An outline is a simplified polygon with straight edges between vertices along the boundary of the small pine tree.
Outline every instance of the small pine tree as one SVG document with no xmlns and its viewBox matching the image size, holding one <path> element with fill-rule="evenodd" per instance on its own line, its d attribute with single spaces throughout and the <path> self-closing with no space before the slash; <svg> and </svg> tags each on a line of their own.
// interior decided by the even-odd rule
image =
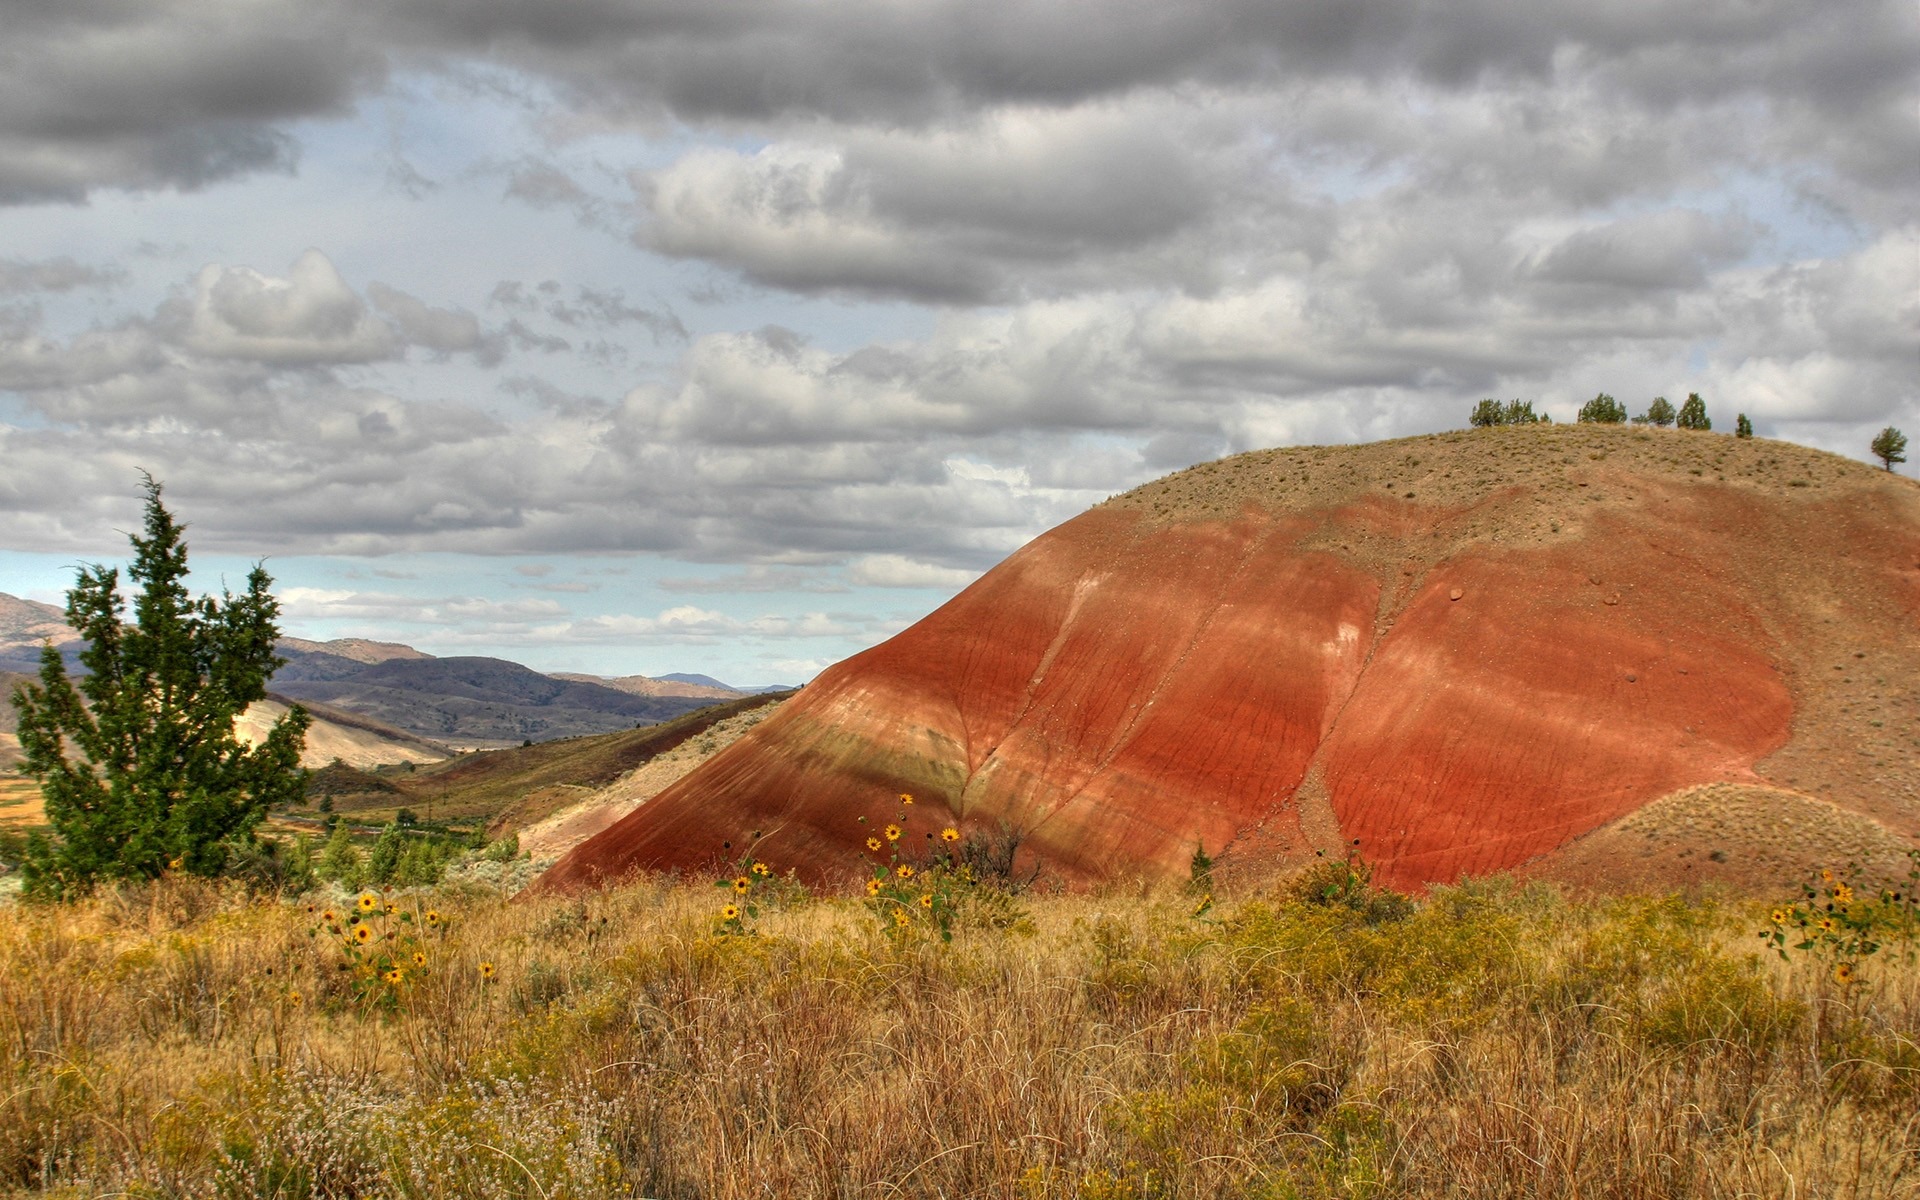
<svg viewBox="0 0 1920 1200">
<path fill-rule="evenodd" d="M 1522 401 L 1516 398 L 1508 402 L 1502 409 L 1503 423 L 1509 425 L 1520 425 L 1538 423 L 1541 418 L 1534 413 L 1532 401 Z"/>
<path fill-rule="evenodd" d="M 1906 462 L 1907 437 L 1895 427 L 1887 426 L 1875 436 L 1870 445 L 1871 452 L 1881 460 L 1886 470 L 1892 471 L 1894 464 Z"/>
<path fill-rule="evenodd" d="M 1594 399 L 1587 402 L 1578 412 L 1577 421 L 1581 423 L 1614 424 L 1626 423 L 1627 417 L 1626 408 L 1611 396 L 1605 393 L 1599 393 Z"/>
<path fill-rule="evenodd" d="M 251 748 L 237 738 L 233 721 L 249 704 L 264 697 L 266 680 L 284 661 L 275 654 L 278 605 L 268 590 L 272 579 L 256 564 L 243 595 L 191 600 L 183 583 L 189 567 L 181 529 L 161 502 L 161 486 L 148 476 L 144 536 L 132 535 L 134 558 L 127 575 L 142 588 L 133 605 L 134 623 L 125 623 L 118 568 L 86 565 L 67 597 L 66 620 L 87 644 L 79 659 L 87 674 L 75 684 L 51 642 L 43 648 L 39 682 L 16 687 L 13 694 L 26 771 L 40 780 L 52 840 L 36 835 L 25 856 L 23 880 L 28 895 L 56 899 L 86 891 L 99 879 L 152 879 L 171 869 L 209 877 L 225 870 L 231 851 L 247 846 L 269 806 L 297 804 L 306 784 L 299 762 L 309 715 L 297 706 L 279 720 L 262 743 Z"/>
<path fill-rule="evenodd" d="M 1737 413 L 1735 436 L 1740 439 L 1751 439 L 1754 435 L 1752 423 L 1745 413 Z"/>
<path fill-rule="evenodd" d="M 1690 393 L 1678 412 L 1676 423 L 1679 429 L 1702 431 L 1711 431 L 1711 421 L 1707 414 L 1703 398 L 1697 393 Z"/>
<path fill-rule="evenodd" d="M 1676 413 L 1670 402 L 1663 397 L 1656 397 L 1650 404 L 1644 418 L 1644 422 L 1662 428 L 1671 426 L 1675 423 Z"/>
<path fill-rule="evenodd" d="M 1490 398 L 1479 401 L 1470 415 L 1470 426 L 1477 428 L 1485 428 L 1506 424 L 1503 406 L 1497 401 Z"/>
<path fill-rule="evenodd" d="M 362 866 L 359 852 L 353 844 L 350 832 L 345 822 L 337 822 L 317 861 L 317 871 L 322 878 L 336 881 L 349 888 L 358 887 L 362 880 Z"/>
<path fill-rule="evenodd" d="M 375 885 L 385 885 L 393 882 L 405 848 L 406 839 L 398 823 L 394 822 L 385 826 L 369 852 L 365 870 L 366 882 Z"/>
</svg>

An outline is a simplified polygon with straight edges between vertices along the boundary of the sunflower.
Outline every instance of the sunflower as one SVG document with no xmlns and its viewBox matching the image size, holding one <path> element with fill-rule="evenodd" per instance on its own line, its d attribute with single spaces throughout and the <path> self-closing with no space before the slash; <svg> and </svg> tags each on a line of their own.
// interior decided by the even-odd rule
<svg viewBox="0 0 1920 1200">
<path fill-rule="evenodd" d="M 957 828 L 949 826 L 943 829 L 940 834 L 942 840 L 949 843 L 955 842 L 960 839 L 960 834 Z"/>
<path fill-rule="evenodd" d="M 437 926 L 442 920 L 441 915 L 435 910 L 429 908 L 424 917 L 425 923 L 430 927 Z"/>
<path fill-rule="evenodd" d="M 756 861 L 751 868 L 752 874 L 762 877 L 770 876 L 770 868 L 763 862 Z"/>
<path fill-rule="evenodd" d="M 383 981 L 390 985 L 398 985 L 404 980 L 404 973 L 400 968 L 396 966 L 383 973 L 382 977 Z"/>
<path fill-rule="evenodd" d="M 870 851 L 877 851 L 881 849 L 882 843 L 880 839 L 876 837 L 869 837 L 866 841 L 866 845 Z"/>
<path fill-rule="evenodd" d="M 896 869 L 896 873 L 901 880 L 912 879 L 915 873 L 914 868 L 910 865 L 902 863 Z"/>
<path fill-rule="evenodd" d="M 750 890 L 752 885 L 752 881 L 750 877 L 743 875 L 734 879 L 731 886 L 734 892 L 738 894 L 744 894 Z"/>
<path fill-rule="evenodd" d="M 424 951 L 416 951 L 412 956 L 413 965 L 417 968 L 425 967 L 427 961 L 427 956 Z"/>
<path fill-rule="evenodd" d="M 1843 906 L 1851 905 L 1853 898 L 1853 892 L 1849 885 L 1841 883 L 1834 890 L 1834 898 L 1837 903 Z"/>
<path fill-rule="evenodd" d="M 885 828 L 883 832 L 886 838 L 889 842 L 897 841 L 902 835 L 902 830 L 899 825 L 890 823 Z"/>
<path fill-rule="evenodd" d="M 903 908 L 898 908 L 894 910 L 894 920 L 897 926 L 903 927 L 909 924 L 910 918 L 908 911 Z"/>
<path fill-rule="evenodd" d="M 1836 965 L 1833 972 L 1833 977 L 1836 982 L 1844 985 L 1852 982 L 1855 974 L 1853 963 L 1843 962 Z"/>
<path fill-rule="evenodd" d="M 740 910 L 738 906 L 733 904 L 728 904 L 722 908 L 721 913 L 722 920 L 730 922 L 737 920 L 740 914 Z"/>
<path fill-rule="evenodd" d="M 478 970 L 483 980 L 489 980 L 493 978 L 496 970 L 494 962 L 489 961 L 483 961 L 478 964 Z"/>
<path fill-rule="evenodd" d="M 301 994 L 297 991 L 291 991 L 287 997 L 287 1001 L 290 1006 L 296 1007 L 302 1004 L 303 998 Z"/>
<path fill-rule="evenodd" d="M 1787 913 L 1785 909 L 1775 908 L 1770 915 L 1771 922 L 1776 925 L 1785 925 L 1787 918 Z"/>
<path fill-rule="evenodd" d="M 369 892 L 360 895 L 357 902 L 358 909 L 364 913 L 372 912 L 378 907 L 380 902 L 377 896 Z"/>
<path fill-rule="evenodd" d="M 930 910 L 934 904 L 934 898 L 932 894 L 922 894 L 919 898 L 919 903 L 922 908 Z"/>
<path fill-rule="evenodd" d="M 870 897 L 877 896 L 883 885 L 882 880 L 878 878 L 868 879 L 866 886 L 867 893 Z"/>
<path fill-rule="evenodd" d="M 330 909 L 323 912 L 321 916 L 322 923 L 332 925 L 338 923 L 338 915 Z"/>
<path fill-rule="evenodd" d="M 370 942 L 374 936 L 371 928 L 366 925 L 358 925 L 353 929 L 352 937 L 355 942 L 364 945 Z"/>
<path fill-rule="evenodd" d="M 1825 916 L 1820 919 L 1818 923 L 1818 927 L 1822 932 L 1829 933 L 1833 932 L 1837 925 L 1831 916 Z"/>
</svg>

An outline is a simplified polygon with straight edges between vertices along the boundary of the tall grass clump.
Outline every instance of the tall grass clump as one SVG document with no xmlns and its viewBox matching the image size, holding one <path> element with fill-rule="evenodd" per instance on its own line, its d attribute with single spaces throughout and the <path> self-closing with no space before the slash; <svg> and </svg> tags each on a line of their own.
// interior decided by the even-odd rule
<svg viewBox="0 0 1920 1200">
<path fill-rule="evenodd" d="M 772 873 L 750 852 L 722 882 L 653 880 L 590 897 L 513 899 L 473 883 L 274 901 L 206 881 L 168 877 L 57 907 L 15 907 L 0 924 L 0 1189 L 20 1194 L 263 1197 L 1008 1197 L 1903 1197 L 1920 1188 L 1920 972 L 1893 925 L 1875 929 L 1883 950 L 1843 975 L 1813 950 L 1780 958 L 1753 937 L 1775 914 L 1740 901 L 1673 897 L 1586 899 L 1499 879 L 1437 889 L 1417 902 L 1376 889 L 1358 863 L 1324 863 L 1287 886 L 1252 894 L 1132 888 L 1076 895 L 1000 892 L 970 879 L 960 845 L 937 828 L 909 864 L 910 822 L 876 821 L 866 870 L 878 886 L 822 897 Z"/>
</svg>

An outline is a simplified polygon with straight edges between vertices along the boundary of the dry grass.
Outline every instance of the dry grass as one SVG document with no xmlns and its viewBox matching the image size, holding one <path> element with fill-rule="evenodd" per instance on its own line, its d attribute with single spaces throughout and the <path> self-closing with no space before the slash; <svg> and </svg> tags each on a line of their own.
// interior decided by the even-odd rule
<svg viewBox="0 0 1920 1200">
<path fill-rule="evenodd" d="M 399 913 L 377 919 L 429 958 L 394 994 L 375 987 L 364 1002 L 309 902 L 256 904 L 196 884 L 167 882 L 60 909 L 16 908 L 0 921 L 0 1185 L 26 1193 L 243 1196 L 1068 1197 L 1362 1196 L 1893 1197 L 1920 1193 L 1920 968 L 1883 955 L 1849 988 L 1815 964 L 1753 958 L 1755 912 L 1697 900 L 1570 901 L 1554 891 L 1495 883 L 1442 891 L 1407 917 L 1252 896 L 1201 913 L 1179 893 L 1022 898 L 1026 919 L 962 922 L 953 942 L 887 935 L 853 899 L 762 901 L 758 937 L 716 937 L 714 888 L 657 881 L 585 899 L 511 902 L 479 890 L 388 897 Z M 443 932 L 423 926 L 429 908 L 449 917 Z"/>
</svg>

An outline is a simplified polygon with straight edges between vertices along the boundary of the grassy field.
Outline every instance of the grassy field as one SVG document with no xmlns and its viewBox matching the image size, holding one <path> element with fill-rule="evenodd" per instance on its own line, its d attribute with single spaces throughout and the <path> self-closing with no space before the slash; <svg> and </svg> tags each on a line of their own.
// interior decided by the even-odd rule
<svg viewBox="0 0 1920 1200">
<path fill-rule="evenodd" d="M 706 881 L 652 881 L 586 898 L 513 901 L 474 886 L 355 897 L 260 901 L 181 880 L 110 893 L 71 908 L 13 908 L 0 921 L 0 1186 L 33 1195 L 849 1197 L 1908 1197 L 1920 1191 L 1920 970 L 1894 941 L 1850 978 L 1813 952 L 1778 961 L 1754 935 L 1770 915 L 1746 903 L 1698 897 L 1584 900 L 1495 880 L 1439 891 L 1418 905 L 1352 893 L 1334 902 L 1312 887 L 1207 901 L 1171 888 L 1053 897 L 951 889 L 951 942 L 913 904 L 808 895 L 787 882 L 743 875 L 744 901 Z M 753 904 L 726 925 L 724 904 Z"/>
</svg>

